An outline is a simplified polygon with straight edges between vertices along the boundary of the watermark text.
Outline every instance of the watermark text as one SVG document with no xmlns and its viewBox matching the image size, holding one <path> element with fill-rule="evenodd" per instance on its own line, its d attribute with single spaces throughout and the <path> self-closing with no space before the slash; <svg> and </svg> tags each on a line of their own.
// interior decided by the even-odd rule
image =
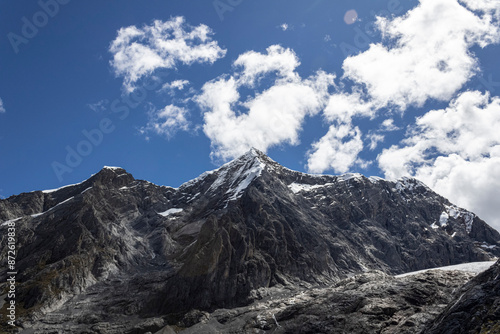
<svg viewBox="0 0 500 334">
<path fill-rule="evenodd" d="M 46 26 L 50 20 L 50 18 L 54 18 L 59 13 L 61 5 L 66 5 L 72 0 L 39 0 L 38 4 L 41 10 L 37 11 L 29 18 L 24 15 L 21 19 L 22 25 L 19 33 L 9 32 L 7 37 L 16 55 L 20 50 L 20 46 L 28 44 L 31 39 L 35 38 L 38 34 L 40 29 Z"/>
<path fill-rule="evenodd" d="M 66 153 L 65 159 L 62 162 L 58 161 L 53 161 L 51 165 L 54 172 L 59 182 L 62 182 L 64 174 L 69 174 L 83 162 L 84 158 L 92 154 L 95 148 L 102 144 L 106 136 L 114 132 L 117 128 L 116 123 L 110 117 L 104 117 L 99 123 L 97 127 L 89 130 L 85 129 L 81 131 L 83 139 L 73 146 L 68 145 L 65 147 Z M 131 93 L 123 96 L 114 100 L 110 104 L 110 108 L 111 114 L 117 118 L 117 120 L 122 121 L 128 118 L 131 110 L 137 108 L 140 104 L 146 100 L 149 94 L 148 92 L 156 90 L 160 85 L 160 80 L 154 80 L 151 82 L 145 82 L 143 86 L 137 88 Z"/>
<path fill-rule="evenodd" d="M 16 277 L 17 273 L 16 268 L 16 230 L 15 221 L 10 220 L 6 223 L 8 228 L 7 231 L 7 286 L 7 303 L 8 301 L 7 310 L 7 323 L 11 326 L 15 326 L 16 316 Z"/>
<path fill-rule="evenodd" d="M 224 19 L 224 16 L 226 12 L 231 12 L 244 1 L 242 0 L 214 0 L 213 2 L 213 6 L 215 10 L 221 21 L 225 20 Z"/>
</svg>

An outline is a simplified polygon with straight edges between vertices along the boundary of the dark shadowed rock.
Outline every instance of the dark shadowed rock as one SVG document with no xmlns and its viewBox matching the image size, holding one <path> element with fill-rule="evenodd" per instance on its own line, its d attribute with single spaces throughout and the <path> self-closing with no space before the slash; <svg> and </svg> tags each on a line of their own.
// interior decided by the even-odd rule
<svg viewBox="0 0 500 334">
<path fill-rule="evenodd" d="M 453 333 L 500 333 L 500 263 L 498 262 L 486 271 L 480 274 L 459 290 L 455 295 L 455 297 L 446 308 L 422 333 L 444 334 Z"/>
</svg>

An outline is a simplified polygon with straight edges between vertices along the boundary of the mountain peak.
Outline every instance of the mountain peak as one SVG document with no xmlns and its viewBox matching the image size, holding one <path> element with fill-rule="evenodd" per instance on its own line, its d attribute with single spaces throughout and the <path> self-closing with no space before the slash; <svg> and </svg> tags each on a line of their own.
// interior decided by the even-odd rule
<svg viewBox="0 0 500 334">
<path fill-rule="evenodd" d="M 103 166 L 102 170 L 103 169 L 106 169 L 116 171 L 124 171 L 126 170 L 121 167 L 107 166 Z"/>
<path fill-rule="evenodd" d="M 259 177 L 264 169 L 270 164 L 275 162 L 269 158 L 266 154 L 255 148 L 251 148 L 247 152 L 214 170 L 203 173 L 198 177 L 181 185 L 179 189 L 185 189 L 193 187 L 200 188 L 200 192 L 206 193 L 223 194 L 223 199 L 231 201 L 239 198 L 252 181 Z"/>
<path fill-rule="evenodd" d="M 102 185 L 107 185 L 112 184 L 119 187 L 125 186 L 130 182 L 134 181 L 134 177 L 130 174 L 124 169 L 120 167 L 104 166 L 100 171 L 92 176 L 89 180 L 92 184 L 97 185 L 101 184 Z"/>
<path fill-rule="evenodd" d="M 103 166 L 101 170 L 95 174 L 93 174 L 91 178 L 102 173 L 105 174 L 114 174 L 118 176 L 124 174 L 129 174 L 124 168 L 120 167 L 107 166 Z"/>
<path fill-rule="evenodd" d="M 100 171 L 94 174 L 89 178 L 85 180 L 75 184 L 71 184 L 63 186 L 59 188 L 53 189 L 42 190 L 43 193 L 48 194 L 63 194 L 64 197 L 68 194 L 76 193 L 80 192 L 84 189 L 86 189 L 95 185 L 100 185 L 113 184 L 116 186 L 123 186 L 134 180 L 133 176 L 124 169 L 120 167 L 116 167 L 104 166 Z"/>
<path fill-rule="evenodd" d="M 233 161 L 242 160 L 250 160 L 257 159 L 264 163 L 272 162 L 272 159 L 271 159 L 263 152 L 253 147 L 252 148 L 239 157 L 233 160 Z"/>
<path fill-rule="evenodd" d="M 264 154 L 263 152 L 259 150 L 254 147 L 252 147 L 243 155 L 249 155 L 256 156 L 260 154 Z"/>
<path fill-rule="evenodd" d="M 231 161 L 226 164 L 227 165 L 235 163 L 239 164 L 243 161 L 254 161 L 259 164 L 262 164 L 262 167 L 267 167 L 268 170 L 273 170 L 288 169 L 272 159 L 268 155 L 262 151 L 253 147 L 245 153 L 239 157 Z"/>
</svg>

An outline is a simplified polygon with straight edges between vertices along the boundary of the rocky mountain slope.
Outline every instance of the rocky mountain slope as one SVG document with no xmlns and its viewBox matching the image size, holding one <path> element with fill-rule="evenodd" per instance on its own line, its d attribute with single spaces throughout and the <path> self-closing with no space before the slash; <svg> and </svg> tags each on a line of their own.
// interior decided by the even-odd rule
<svg viewBox="0 0 500 334">
<path fill-rule="evenodd" d="M 459 263 L 490 260 L 500 255 L 500 235 L 474 214 L 457 207 L 415 179 L 403 179 L 395 182 L 353 174 L 338 176 L 315 176 L 288 170 L 255 149 L 239 158 L 176 188 L 160 186 L 138 180 L 121 168 L 107 167 L 84 182 L 54 190 L 25 193 L 0 201 L 0 240 L 2 259 L 7 252 L 6 231 L 9 224 L 15 223 L 17 238 L 17 295 L 19 327 L 38 328 L 37 333 L 49 333 L 49 328 L 57 328 L 60 332 L 113 333 L 143 333 L 158 330 L 168 324 L 179 324 L 193 308 L 203 312 L 246 306 L 255 301 L 258 289 L 282 286 L 297 291 L 302 287 L 327 287 L 350 276 L 373 270 L 394 274 Z M 6 266 L 2 265 L 0 282 L 5 282 Z M 0 312 L 5 316 L 5 305 Z"/>
<path fill-rule="evenodd" d="M 455 297 L 436 319 L 427 325 L 427 327 L 422 333 L 438 334 L 445 333 L 456 333 L 460 334 L 479 333 L 500 333 L 500 262 L 497 262 L 486 271 L 480 274 L 460 289 L 455 295 Z"/>
</svg>

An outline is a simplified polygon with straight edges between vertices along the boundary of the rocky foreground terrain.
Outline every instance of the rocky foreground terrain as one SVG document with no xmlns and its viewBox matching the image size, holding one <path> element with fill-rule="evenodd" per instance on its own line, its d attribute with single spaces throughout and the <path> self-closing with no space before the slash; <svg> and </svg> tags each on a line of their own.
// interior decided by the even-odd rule
<svg viewBox="0 0 500 334">
<path fill-rule="evenodd" d="M 464 302 L 464 296 L 456 294 L 472 276 L 456 272 L 430 272 L 397 279 L 392 276 L 406 272 L 461 263 L 493 260 L 500 255 L 500 235 L 474 214 L 454 205 L 415 179 L 392 181 L 352 174 L 337 176 L 315 176 L 288 170 L 255 149 L 241 157 L 176 188 L 160 186 L 136 179 L 122 168 L 106 167 L 84 182 L 58 189 L 25 193 L 0 201 L 0 251 L 5 262 L 7 251 L 7 227 L 15 223 L 17 240 L 16 285 L 17 320 L 15 329 L 5 325 L 7 302 L 1 307 L 2 330 L 29 333 L 167 333 L 183 331 L 187 333 L 416 333 L 432 323 L 433 328 L 449 322 L 443 312 L 456 312 L 447 304 Z M 2 263 L 0 275 L 2 299 L 6 301 L 6 266 Z M 495 312 L 489 319 L 495 324 Z"/>
<path fill-rule="evenodd" d="M 260 288 L 253 293 L 253 302 L 246 306 L 229 309 L 220 309 L 210 312 L 194 309 L 182 316 L 166 318 L 135 319 L 131 321 L 129 317 L 123 316 L 121 322 L 93 322 L 91 318 L 82 323 L 71 325 L 71 331 L 81 333 L 145 333 L 149 331 L 153 333 L 327 333 L 419 333 L 429 321 L 435 318 L 453 299 L 452 294 L 473 276 L 472 274 L 456 271 L 433 271 L 403 278 L 395 278 L 377 270 L 340 281 L 328 287 L 292 286 L 277 285 L 271 288 Z M 33 330 L 27 330 L 22 333 L 64 332 L 64 324 L 75 318 L 75 304 L 69 303 L 67 307 L 62 308 L 40 322 L 36 323 Z"/>
<path fill-rule="evenodd" d="M 229 310 L 223 309 L 210 313 L 195 311 L 190 313 L 178 323 L 182 326 L 200 322 L 181 333 L 393 333 L 420 333 L 428 322 L 438 315 L 445 305 L 452 301 L 451 295 L 472 276 L 462 272 L 431 272 L 403 278 L 395 278 L 377 270 L 340 281 L 328 288 L 315 288 L 303 289 L 299 292 L 276 288 L 266 289 L 261 300 L 256 301 L 249 306 Z M 174 331 L 175 327 L 169 326 L 170 332 Z"/>
<path fill-rule="evenodd" d="M 500 333 L 500 262 L 497 262 L 490 268 L 476 277 L 455 293 L 455 298 L 438 317 L 427 325 L 424 332 L 433 334 L 444 333 Z"/>
</svg>

